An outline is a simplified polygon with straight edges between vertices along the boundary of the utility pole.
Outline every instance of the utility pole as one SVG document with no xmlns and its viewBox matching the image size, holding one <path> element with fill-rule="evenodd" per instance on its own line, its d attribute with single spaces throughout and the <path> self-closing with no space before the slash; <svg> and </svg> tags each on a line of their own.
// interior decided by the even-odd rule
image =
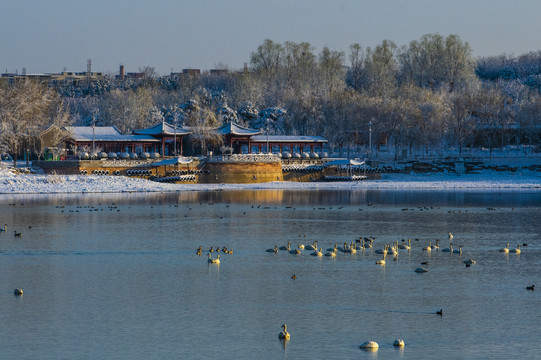
<svg viewBox="0 0 541 360">
<path fill-rule="evenodd" d="M 371 158 L 372 152 L 372 122 L 370 119 L 369 126 L 369 158 Z"/>
<path fill-rule="evenodd" d="M 92 116 L 92 150 L 92 156 L 94 155 L 95 151 L 95 114 L 93 111 Z"/>
<path fill-rule="evenodd" d="M 177 151 L 176 136 L 177 122 L 178 120 L 178 116 L 175 112 L 174 117 L 174 152 L 175 156 L 177 155 Z"/>
<path fill-rule="evenodd" d="M 271 152 L 269 148 L 269 118 L 267 118 L 267 153 L 270 154 Z"/>
</svg>

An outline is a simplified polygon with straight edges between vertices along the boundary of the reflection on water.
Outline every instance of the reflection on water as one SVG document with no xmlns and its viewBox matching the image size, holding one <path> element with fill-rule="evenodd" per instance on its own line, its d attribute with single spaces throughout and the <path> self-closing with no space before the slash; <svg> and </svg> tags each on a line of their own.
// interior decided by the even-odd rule
<svg viewBox="0 0 541 360">
<path fill-rule="evenodd" d="M 0 344 L 3 356 L 47 359 L 70 358 L 255 358 L 337 358 L 450 358 L 535 358 L 539 350 L 536 313 L 539 302 L 537 292 L 525 290 L 541 276 L 541 193 L 414 192 L 253 190 L 173 193 L 30 196 L 7 196 L 0 198 L 1 224 L 8 223 L 8 231 L 0 233 L 0 322 L 7 325 L 0 330 Z M 375 237 L 373 249 L 358 250 L 356 254 L 338 253 L 336 258 L 310 256 L 309 249 L 296 256 L 280 249 L 276 255 L 264 250 L 291 242 L 292 248 L 317 241 L 324 250 L 363 237 Z M 375 265 L 383 256 L 375 253 L 375 249 L 411 239 L 411 251 L 400 249 L 397 257 L 386 255 L 386 266 Z M 453 246 L 463 245 L 463 255 L 421 249 L 439 238 L 441 247 L 448 247 L 447 233 L 454 233 Z M 213 258 L 220 254 L 221 265 L 208 264 L 206 249 L 231 248 L 234 254 L 213 253 Z M 363 352 L 358 345 L 372 339 L 381 345 L 377 352 Z M 291 339 L 286 345 L 277 338 L 282 323 L 287 323 Z M 521 255 L 499 253 L 508 241 L 511 248 L 523 243 Z M 392 345 L 395 338 L 403 338 L 407 344 L 403 350 Z M 22 298 L 12 295 L 15 287 L 25 290 Z M 478 263 L 467 268 L 463 260 L 474 258 Z M 427 273 L 414 273 L 426 261 Z M 13 237 L 13 230 L 24 233 L 21 238 Z M 199 257 L 195 251 L 200 245 L 204 250 Z M 444 308 L 442 317 L 435 312 Z"/>
</svg>

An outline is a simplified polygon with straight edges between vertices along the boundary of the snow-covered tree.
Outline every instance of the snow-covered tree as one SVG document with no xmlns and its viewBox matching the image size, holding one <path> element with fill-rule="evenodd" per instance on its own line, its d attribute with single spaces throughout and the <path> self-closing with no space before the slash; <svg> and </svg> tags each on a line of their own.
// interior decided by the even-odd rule
<svg viewBox="0 0 541 360">
<path fill-rule="evenodd" d="M 254 122 L 250 124 L 250 127 L 257 129 L 265 129 L 269 128 L 269 132 L 273 134 L 286 134 L 286 128 L 285 124 L 287 112 L 286 110 L 281 108 L 275 107 L 270 107 L 260 111 L 258 119 Z"/>
<path fill-rule="evenodd" d="M 258 118 L 258 114 L 259 112 L 252 102 L 249 101 L 243 102 L 237 111 L 237 119 L 240 120 L 242 126 L 250 126 L 250 124 L 254 123 Z"/>
<path fill-rule="evenodd" d="M 29 141 L 36 136 L 49 124 L 54 107 L 60 102 L 57 92 L 40 83 L 28 80 L 18 82 L 12 85 L 8 85 L 0 89 L 0 147 L 13 157 L 15 167 L 17 162 L 17 157 L 22 149 L 27 150 L 30 145 Z"/>
<path fill-rule="evenodd" d="M 225 103 L 224 103 L 217 109 L 216 113 L 217 121 L 221 124 L 226 124 L 230 122 L 237 123 L 238 121 L 237 115 L 236 112 Z"/>
</svg>

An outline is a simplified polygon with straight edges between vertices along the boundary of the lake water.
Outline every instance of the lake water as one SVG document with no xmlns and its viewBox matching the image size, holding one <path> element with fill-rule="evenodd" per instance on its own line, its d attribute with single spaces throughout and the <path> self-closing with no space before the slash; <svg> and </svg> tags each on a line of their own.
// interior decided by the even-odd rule
<svg viewBox="0 0 541 360">
<path fill-rule="evenodd" d="M 391 359 L 503 359 L 540 357 L 539 320 L 541 261 L 541 192 L 529 192 L 313 191 L 256 190 L 242 191 L 129 194 L 29 196 L 0 196 L 0 224 L 9 226 L 0 236 L 0 349 L 1 358 L 44 359 Z M 274 246 L 308 244 L 316 240 L 324 250 L 362 237 L 375 236 L 374 248 L 354 255 L 339 252 L 335 258 L 310 256 L 309 249 L 298 255 L 265 252 Z M 400 250 L 397 261 L 387 255 L 385 267 L 374 263 L 383 257 L 373 250 L 411 237 L 412 251 Z M 452 232 L 455 249 L 462 244 L 463 255 L 421 250 L 440 238 L 440 248 L 449 247 L 447 233 Z M 208 265 L 206 250 L 215 247 L 234 249 L 233 255 L 220 253 L 221 265 Z M 377 353 L 361 350 L 358 345 L 372 339 L 381 345 Z M 292 339 L 284 345 L 278 338 L 282 323 L 286 323 Z M 499 252 L 509 242 L 511 248 L 523 243 L 521 255 Z M 397 337 L 406 340 L 403 350 L 391 346 Z M 466 268 L 463 260 L 474 258 L 478 263 Z M 23 288 L 24 296 L 13 296 L 14 288 Z M 540 286 L 538 291 L 525 290 L 532 283 Z M 427 267 L 428 273 L 415 273 L 417 267 Z M 195 249 L 201 245 L 205 251 L 198 257 Z M 13 231 L 22 231 L 23 237 L 14 237 Z"/>
</svg>

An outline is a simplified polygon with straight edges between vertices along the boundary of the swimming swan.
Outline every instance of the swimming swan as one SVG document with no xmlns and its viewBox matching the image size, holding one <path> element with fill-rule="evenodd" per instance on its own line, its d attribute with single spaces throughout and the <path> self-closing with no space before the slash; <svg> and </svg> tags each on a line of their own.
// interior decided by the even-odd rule
<svg viewBox="0 0 541 360">
<path fill-rule="evenodd" d="M 520 246 L 520 245 L 519 243 L 515 249 L 511 249 L 510 252 L 514 253 L 519 254 L 521 253 Z"/>
<path fill-rule="evenodd" d="M 290 335 L 287 331 L 287 326 L 288 325 L 284 324 L 282 326 L 283 329 L 282 332 L 279 333 L 278 338 L 282 340 L 290 340 Z"/>
<path fill-rule="evenodd" d="M 285 250 L 290 251 L 291 249 L 291 242 L 288 242 L 287 246 L 282 246 L 278 249 L 281 250 Z"/>
<path fill-rule="evenodd" d="M 369 349 L 375 350 L 379 348 L 379 346 L 377 342 L 373 341 L 368 341 L 360 345 L 361 350 L 362 349 L 366 349 L 371 350 Z"/>
<path fill-rule="evenodd" d="M 412 238 L 408 239 L 408 245 L 407 245 L 404 243 L 400 245 L 401 250 L 402 249 L 411 250 L 411 239 Z"/>
<path fill-rule="evenodd" d="M 393 346 L 400 347 L 404 347 L 405 345 L 405 343 L 403 339 L 398 339 L 394 340 Z"/>
<path fill-rule="evenodd" d="M 212 259 L 211 256 L 210 252 L 208 255 L 208 263 L 211 264 L 220 264 L 220 255 L 218 255 L 216 259 Z"/>
<path fill-rule="evenodd" d="M 500 249 L 499 252 L 508 253 L 509 253 L 509 243 L 507 243 L 505 248 Z"/>
<path fill-rule="evenodd" d="M 325 256 L 332 257 L 334 257 L 332 258 L 336 257 L 337 249 L 333 249 L 333 250 L 326 253 L 325 252 Z"/>
</svg>

